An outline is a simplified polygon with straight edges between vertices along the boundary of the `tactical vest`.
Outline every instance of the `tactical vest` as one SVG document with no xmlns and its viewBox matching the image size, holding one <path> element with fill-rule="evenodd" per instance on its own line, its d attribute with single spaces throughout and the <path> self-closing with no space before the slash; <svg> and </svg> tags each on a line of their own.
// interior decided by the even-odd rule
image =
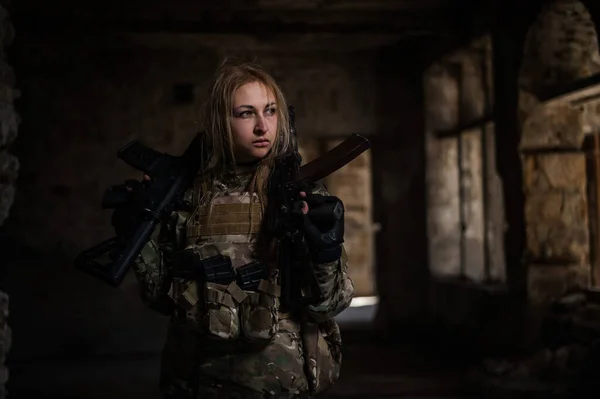
<svg viewBox="0 0 600 399">
<path fill-rule="evenodd" d="M 262 221 L 262 208 L 256 195 L 251 197 L 248 193 L 231 193 L 217 196 L 209 204 L 199 205 L 188 219 L 185 237 L 185 251 L 192 251 L 200 262 L 218 257 L 230 261 L 232 277 L 219 280 L 199 279 L 190 280 L 174 278 L 169 295 L 186 312 L 182 317 L 187 325 L 210 338 L 225 340 L 268 341 L 278 332 L 280 287 L 277 283 L 276 274 L 271 273 L 263 266 L 266 273 L 252 289 L 241 289 L 240 277 L 247 265 L 252 265 L 255 258 L 255 248 Z M 220 268 L 219 276 L 227 275 Z"/>
</svg>

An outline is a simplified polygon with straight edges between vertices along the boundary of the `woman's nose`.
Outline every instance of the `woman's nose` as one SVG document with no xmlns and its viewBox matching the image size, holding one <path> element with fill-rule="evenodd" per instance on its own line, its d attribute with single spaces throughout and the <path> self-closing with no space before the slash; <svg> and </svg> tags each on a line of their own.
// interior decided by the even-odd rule
<svg viewBox="0 0 600 399">
<path fill-rule="evenodd" d="M 255 132 L 258 133 L 266 133 L 268 129 L 268 126 L 264 117 L 262 116 L 258 116 L 257 120 L 256 118 Z"/>
</svg>

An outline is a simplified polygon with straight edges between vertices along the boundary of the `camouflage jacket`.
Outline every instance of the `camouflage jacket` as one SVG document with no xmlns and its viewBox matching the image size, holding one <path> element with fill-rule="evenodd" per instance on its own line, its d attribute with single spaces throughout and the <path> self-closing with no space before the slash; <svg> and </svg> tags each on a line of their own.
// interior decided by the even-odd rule
<svg viewBox="0 0 600 399">
<path fill-rule="evenodd" d="M 218 191 L 207 202 L 200 199 L 200 184 L 196 185 L 186 193 L 186 200 L 199 205 L 190 212 L 182 211 L 173 212 L 158 228 L 135 262 L 134 269 L 141 286 L 142 299 L 151 308 L 171 316 L 167 338 L 163 351 L 161 369 L 161 388 L 168 397 L 208 397 L 226 394 L 231 398 L 293 397 L 322 392 L 338 379 L 341 363 L 341 340 L 339 328 L 333 318 L 349 306 L 354 292 L 353 284 L 347 273 L 345 250 L 338 261 L 324 264 L 312 264 L 325 299 L 320 304 L 307 306 L 300 315 L 286 315 L 279 312 L 277 294 L 268 295 L 276 291 L 265 289 L 260 293 L 232 290 L 224 286 L 198 286 L 195 281 L 167 278 L 167 270 L 172 266 L 174 252 L 184 249 L 193 250 L 202 259 L 219 254 L 229 256 L 235 269 L 252 261 L 260 224 L 260 213 L 253 198 L 244 191 L 250 177 L 247 172 L 233 175 L 224 182 L 217 182 Z M 277 287 L 277 274 L 275 270 L 266 286 Z M 323 187 L 317 187 L 315 193 L 329 195 Z"/>
</svg>

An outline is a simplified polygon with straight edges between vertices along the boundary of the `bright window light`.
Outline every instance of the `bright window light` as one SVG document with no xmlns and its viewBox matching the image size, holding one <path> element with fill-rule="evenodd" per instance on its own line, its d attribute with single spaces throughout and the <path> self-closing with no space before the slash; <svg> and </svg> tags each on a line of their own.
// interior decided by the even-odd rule
<svg viewBox="0 0 600 399">
<path fill-rule="evenodd" d="M 378 297 L 376 296 L 366 296 L 364 297 L 357 297 L 353 298 L 350 307 L 360 307 L 376 305 L 378 302 Z"/>
</svg>

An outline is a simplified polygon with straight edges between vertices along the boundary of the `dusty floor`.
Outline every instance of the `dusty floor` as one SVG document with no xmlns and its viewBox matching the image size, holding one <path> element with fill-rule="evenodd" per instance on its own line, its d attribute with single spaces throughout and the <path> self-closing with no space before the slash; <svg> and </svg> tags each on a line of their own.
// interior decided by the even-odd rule
<svg viewBox="0 0 600 399">
<path fill-rule="evenodd" d="M 136 281 L 131 279 L 116 290 L 73 272 L 62 255 L 55 260 L 49 256 L 41 255 L 14 264 L 5 275 L 0 274 L 3 285 L 0 289 L 9 293 L 11 306 L 9 321 L 13 334 L 13 343 L 6 360 L 10 373 L 8 382 L 9 398 L 120 399 L 161 399 L 157 390 L 159 351 L 163 342 L 166 319 L 145 308 L 140 299 Z M 465 353 L 473 345 L 469 342 L 460 347 L 441 343 L 438 338 L 431 335 L 440 332 L 435 328 L 409 336 L 406 326 L 399 327 L 397 332 L 377 333 L 371 327 L 375 306 L 348 309 L 337 317 L 341 325 L 344 342 L 344 361 L 341 378 L 325 398 L 516 398 L 588 398 L 585 394 L 570 395 L 549 393 L 548 389 L 535 381 L 488 381 L 483 387 L 470 371 L 481 362 Z M 100 356 L 101 353 L 133 353 L 116 356 Z M 597 372 L 600 368 L 595 366 L 591 380 L 597 381 Z M 599 382 L 592 397 L 598 398 Z M 70 360 L 58 357 L 70 354 Z"/>
<path fill-rule="evenodd" d="M 369 331 L 346 329 L 345 360 L 342 375 L 336 386 L 324 398 L 414 398 L 449 398 L 479 397 L 468 393 L 464 366 L 427 355 L 407 345 L 401 347 L 373 336 Z M 8 386 L 10 397 L 18 399 L 35 397 L 40 398 L 58 397 L 67 399 L 76 398 L 118 398 L 127 399 L 132 398 L 159 399 L 160 395 L 156 389 L 159 357 L 155 354 L 141 354 L 124 357 L 70 361 L 53 359 L 26 363 L 13 362 Z"/>
</svg>

